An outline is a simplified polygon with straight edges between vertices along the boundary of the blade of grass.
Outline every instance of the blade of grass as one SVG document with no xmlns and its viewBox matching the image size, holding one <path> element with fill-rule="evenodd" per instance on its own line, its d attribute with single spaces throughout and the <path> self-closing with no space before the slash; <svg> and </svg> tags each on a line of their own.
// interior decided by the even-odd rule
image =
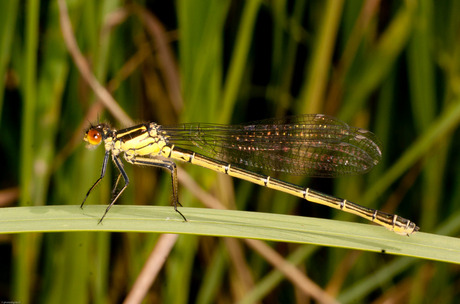
<svg viewBox="0 0 460 304">
<path fill-rule="evenodd" d="M 357 61 L 360 67 L 357 73 L 349 75 L 347 81 L 347 89 L 344 96 L 343 107 L 341 108 L 339 118 L 345 121 L 349 121 L 362 107 L 365 102 L 386 77 L 390 68 L 395 65 L 396 60 L 403 50 L 409 38 L 412 28 L 412 24 L 414 12 L 414 7 L 409 3 L 406 5 L 403 4 L 396 15 L 391 21 L 391 23 L 382 35 L 375 48 L 367 53 L 367 58 L 361 58 Z"/>
<path fill-rule="evenodd" d="M 359 281 L 354 284 L 349 288 L 345 290 L 338 296 L 338 300 L 342 303 L 353 303 L 356 299 L 360 299 L 362 298 L 371 291 L 374 290 L 383 284 L 390 281 L 397 274 L 408 268 L 417 261 L 406 257 L 401 257 L 387 264 L 379 271 L 372 273 L 372 275 L 366 277 L 366 278 Z"/>
<path fill-rule="evenodd" d="M 228 210 L 219 210 L 203 208 L 181 208 L 182 213 L 187 216 L 189 222 L 183 222 L 171 207 L 151 206 L 113 206 L 102 225 L 96 225 L 106 206 L 100 205 L 87 206 L 82 210 L 77 206 L 48 206 L 3 208 L 0 223 L 0 232 L 5 233 L 81 231 L 100 231 L 173 233 L 257 239 L 348 248 L 429 259 L 454 263 L 460 263 L 460 239 L 420 232 L 407 237 L 401 236 L 374 225 L 295 216 Z"/>
<path fill-rule="evenodd" d="M 232 109 L 234 109 L 240 85 L 242 81 L 244 72 L 246 68 L 247 59 L 252 40 L 257 13 L 262 2 L 261 0 L 246 1 L 238 31 L 237 38 L 232 56 L 228 73 L 225 82 L 218 121 L 222 123 L 228 123 L 231 117 Z"/>
<path fill-rule="evenodd" d="M 179 27 L 181 31 L 180 48 L 180 63 L 182 78 L 183 93 L 186 98 L 186 108 L 182 115 L 183 121 L 190 121 L 198 119 L 205 121 L 211 121 L 216 118 L 216 113 L 218 113 L 219 100 L 221 99 L 223 66 L 222 68 L 224 28 L 230 2 L 228 1 L 212 1 L 208 3 L 192 2 L 186 1 L 180 1 L 177 9 L 179 18 Z"/>
<path fill-rule="evenodd" d="M 431 2 L 421 2 L 417 10 L 413 35 L 408 46 L 408 69 L 411 99 L 411 103 L 413 110 L 415 126 L 420 134 L 424 133 L 430 126 L 436 115 L 436 104 L 434 63 L 431 54 L 432 37 L 430 32 L 432 19 L 431 17 L 432 7 L 430 6 Z M 440 144 L 437 148 L 437 152 L 432 154 L 426 161 L 423 175 L 423 191 L 421 205 L 423 210 L 426 210 L 422 214 L 420 224 L 428 229 L 432 229 L 436 223 L 438 215 L 437 205 L 440 200 L 442 189 L 445 164 L 449 145 L 446 140 L 446 143 Z"/>
<path fill-rule="evenodd" d="M 33 195 L 34 182 L 33 175 L 34 164 L 31 149 L 34 145 L 35 129 L 35 113 L 37 98 L 37 59 L 39 19 L 39 0 L 28 0 L 26 7 L 26 14 L 25 47 L 23 51 L 25 58 L 24 65 L 19 69 L 24 80 L 24 85 L 22 91 L 24 98 L 21 126 L 20 166 L 20 198 L 19 205 L 24 206 L 28 205 L 34 202 Z M 36 265 L 36 254 L 38 249 L 39 239 L 37 235 L 31 234 L 18 236 L 15 242 L 15 250 L 19 254 L 15 257 L 14 266 L 14 298 L 19 299 L 26 303 L 30 302 L 30 291 L 32 287 L 32 278 Z"/>
<path fill-rule="evenodd" d="M 254 289 L 247 293 L 244 298 L 240 300 L 239 304 L 248 303 L 256 303 L 260 301 L 277 285 L 286 278 L 278 269 L 274 269 L 267 275 L 264 278 L 260 279 Z M 314 246 L 301 246 L 289 256 L 285 259 L 289 262 L 295 265 L 300 265 L 310 256 L 315 252 L 318 247 Z"/>
<path fill-rule="evenodd" d="M 17 1 L 2 1 L 0 4 L 0 75 L 4 80 L 6 77 L 7 65 L 9 62 L 12 48 L 13 36 L 15 32 L 18 6 L 19 2 Z M 0 123 L 2 116 L 3 111 L 4 89 L 5 85 L 5 81 L 0 81 Z"/>
<path fill-rule="evenodd" d="M 323 112 L 322 105 L 332 63 L 331 60 L 338 30 L 344 1 L 330 0 L 326 2 L 324 17 L 321 23 L 316 41 L 313 55 L 310 60 L 311 64 L 307 68 L 308 77 L 307 77 L 298 101 L 298 113 L 319 113 Z"/>
<path fill-rule="evenodd" d="M 370 187 L 361 200 L 361 203 L 365 205 L 369 205 L 375 200 L 404 172 L 418 160 L 441 138 L 445 137 L 456 127 L 460 124 L 460 102 L 456 101 L 446 108 L 443 112 L 430 126 L 426 132 L 411 145 L 411 146 L 379 180 L 374 185 Z"/>
</svg>

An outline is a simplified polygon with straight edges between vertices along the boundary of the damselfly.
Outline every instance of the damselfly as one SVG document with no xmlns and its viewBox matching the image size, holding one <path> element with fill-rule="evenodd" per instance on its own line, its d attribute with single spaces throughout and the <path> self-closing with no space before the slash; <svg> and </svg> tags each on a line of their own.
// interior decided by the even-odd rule
<svg viewBox="0 0 460 304">
<path fill-rule="evenodd" d="M 334 177 L 342 175 L 366 173 L 381 160 L 381 148 L 375 135 L 369 131 L 351 126 L 335 118 L 319 114 L 310 114 L 275 119 L 268 119 L 241 125 L 225 125 L 202 123 L 189 123 L 170 126 L 164 126 L 151 122 L 120 130 L 116 130 L 104 123 L 89 127 L 84 139 L 91 146 L 97 146 L 104 140 L 105 154 L 100 177 L 88 191 L 81 207 L 91 192 L 104 176 L 110 155 L 119 173 L 114 189 L 113 198 L 99 222 L 103 220 L 109 210 L 130 183 L 119 156 L 123 154 L 126 161 L 132 164 L 166 168 L 171 173 L 173 204 L 174 208 L 186 222 L 185 216 L 178 210 L 178 181 L 175 160 L 187 162 L 296 196 L 309 201 L 345 211 L 359 216 L 381 225 L 401 235 L 409 235 L 419 230 L 415 223 L 399 216 L 372 209 L 307 188 L 302 187 L 251 171 L 250 168 L 275 172 L 279 172 L 316 177 Z M 125 182 L 119 193 L 115 192 L 121 176 Z"/>
</svg>

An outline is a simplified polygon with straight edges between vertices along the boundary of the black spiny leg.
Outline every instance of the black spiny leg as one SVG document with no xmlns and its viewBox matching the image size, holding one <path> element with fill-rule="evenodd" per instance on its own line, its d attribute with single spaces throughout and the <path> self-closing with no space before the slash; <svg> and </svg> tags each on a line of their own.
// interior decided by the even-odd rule
<svg viewBox="0 0 460 304">
<path fill-rule="evenodd" d="M 120 179 L 122 176 L 122 174 L 120 173 L 117 178 L 114 186 L 113 187 L 111 197 L 111 199 L 112 201 L 115 196 L 116 190 L 118 186 Z"/>
<path fill-rule="evenodd" d="M 145 165 L 164 168 L 171 172 L 171 176 L 172 184 L 173 206 L 175 211 L 180 214 L 184 221 L 188 221 L 187 220 L 184 215 L 178 210 L 178 206 L 182 206 L 178 199 L 178 187 L 177 168 L 175 163 L 171 161 L 152 158 L 136 157 L 132 157 L 126 160 L 134 164 Z"/>
<path fill-rule="evenodd" d="M 82 203 L 81 204 L 80 208 L 83 208 L 83 206 L 85 202 L 89 195 L 92 191 L 99 183 L 105 175 L 108 160 L 110 152 L 108 150 L 105 154 L 103 162 L 103 164 L 100 177 L 99 177 L 93 185 L 88 191 Z"/>
<path fill-rule="evenodd" d="M 115 197 L 113 198 L 111 202 L 106 209 L 103 215 L 99 221 L 98 224 L 100 224 L 106 215 L 107 213 L 117 200 L 127 187 L 129 184 L 129 179 L 118 156 L 113 156 L 112 159 L 118 169 L 120 173 L 119 178 L 118 176 L 117 181 L 115 187 L 113 191 L 113 197 L 115 194 L 117 184 L 118 186 L 118 182 L 121 174 L 125 182 L 125 184 Z"/>
</svg>

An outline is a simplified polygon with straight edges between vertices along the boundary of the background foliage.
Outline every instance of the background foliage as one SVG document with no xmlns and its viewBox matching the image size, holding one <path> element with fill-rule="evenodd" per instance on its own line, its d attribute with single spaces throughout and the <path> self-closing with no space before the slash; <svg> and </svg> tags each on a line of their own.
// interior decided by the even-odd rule
<svg viewBox="0 0 460 304">
<path fill-rule="evenodd" d="M 350 124 L 372 130 L 381 138 L 384 149 L 384 159 L 370 174 L 331 180 L 282 177 L 288 180 L 389 212 L 394 212 L 415 221 L 423 231 L 455 236 L 460 233 L 460 170 L 458 127 L 460 120 L 460 57 L 458 1 L 351 1 L 261 0 L 241 1 L 104 1 L 70 0 L 66 2 L 77 45 L 87 60 L 94 75 L 111 93 L 125 114 L 112 105 L 100 101 L 78 69 L 75 57 L 70 55 L 61 28 L 58 1 L 0 1 L 0 72 L 4 80 L 0 84 L 0 154 L 2 161 L 0 203 L 4 206 L 79 205 L 89 186 L 99 175 L 103 152 L 86 150 L 82 141 L 83 131 L 91 122 L 109 121 L 116 127 L 128 126 L 131 121 L 155 121 L 161 124 L 198 121 L 220 123 L 235 123 L 290 114 L 323 113 L 336 116 Z M 120 302 L 126 297 L 159 237 L 155 234 L 92 232 L 1 235 L 0 300 L 45 303 Z M 291 279 L 286 280 L 249 245 L 233 239 L 180 235 L 145 301 L 182 303 L 189 302 L 304 302 L 309 298 Z M 322 289 L 342 302 L 398 301 L 450 303 L 459 297 L 459 269 L 457 265 L 341 249 L 282 243 L 267 244 L 292 262 Z M 356 217 L 303 202 L 292 197 L 191 166 L 184 166 L 193 179 L 230 208 L 358 221 Z M 133 182 L 118 203 L 144 205 L 168 205 L 170 200 L 169 176 L 160 170 L 125 166 Z M 115 177 L 109 169 L 108 176 L 89 199 L 88 204 L 103 204 L 110 200 L 110 189 Z M 203 206 L 185 187 L 181 186 L 181 201 L 188 207 Z"/>
</svg>

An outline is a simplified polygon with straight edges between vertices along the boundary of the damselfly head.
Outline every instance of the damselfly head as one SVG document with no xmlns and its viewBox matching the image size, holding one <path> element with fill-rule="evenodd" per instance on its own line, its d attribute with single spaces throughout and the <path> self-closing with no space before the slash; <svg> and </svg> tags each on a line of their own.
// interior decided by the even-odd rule
<svg viewBox="0 0 460 304">
<path fill-rule="evenodd" d="M 94 148 L 98 146 L 102 141 L 105 137 L 109 129 L 108 125 L 106 124 L 99 124 L 95 126 L 92 126 L 87 130 L 85 134 L 84 139 L 88 144 L 87 143 L 87 148 Z"/>
</svg>

